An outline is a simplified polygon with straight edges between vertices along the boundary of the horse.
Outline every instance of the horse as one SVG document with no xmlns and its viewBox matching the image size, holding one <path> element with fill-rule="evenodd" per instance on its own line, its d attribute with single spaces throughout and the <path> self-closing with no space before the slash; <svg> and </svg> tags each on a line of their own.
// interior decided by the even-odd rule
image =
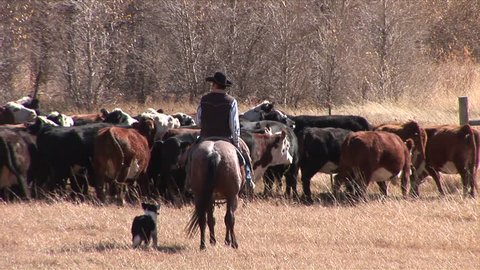
<svg viewBox="0 0 480 270">
<path fill-rule="evenodd" d="M 235 213 L 238 204 L 239 194 L 245 182 L 245 169 L 241 167 L 235 146 L 229 142 L 222 140 L 214 140 L 211 138 L 206 138 L 205 140 L 191 147 L 189 159 L 187 166 L 187 179 L 194 196 L 195 208 L 190 220 L 186 228 L 188 236 L 193 237 L 196 233 L 198 228 L 200 228 L 200 250 L 205 249 L 205 231 L 207 221 L 210 234 L 210 243 L 215 246 L 216 242 L 214 230 L 215 221 L 213 213 L 215 200 L 225 200 L 227 209 L 224 220 L 226 227 L 226 231 L 225 244 L 234 248 L 238 248 L 238 244 L 234 233 Z"/>
</svg>

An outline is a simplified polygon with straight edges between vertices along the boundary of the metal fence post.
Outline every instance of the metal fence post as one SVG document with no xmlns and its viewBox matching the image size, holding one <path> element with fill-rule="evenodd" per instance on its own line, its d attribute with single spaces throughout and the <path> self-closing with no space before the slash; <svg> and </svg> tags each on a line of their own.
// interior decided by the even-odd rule
<svg viewBox="0 0 480 270">
<path fill-rule="evenodd" d="M 469 123 L 468 106 L 468 97 L 466 96 L 460 96 L 459 98 L 458 96 L 459 108 L 459 117 L 460 125 L 464 125 Z"/>
</svg>

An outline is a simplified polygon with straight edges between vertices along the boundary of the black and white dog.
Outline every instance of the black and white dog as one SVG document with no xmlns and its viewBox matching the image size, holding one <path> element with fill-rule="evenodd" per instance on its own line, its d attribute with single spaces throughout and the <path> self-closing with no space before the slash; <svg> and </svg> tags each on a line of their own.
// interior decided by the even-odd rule
<svg viewBox="0 0 480 270">
<path fill-rule="evenodd" d="M 142 207 L 144 210 L 144 215 L 136 216 L 133 221 L 131 230 L 132 236 L 132 244 L 133 248 L 137 248 L 143 241 L 147 247 L 152 239 L 153 241 L 153 246 L 156 247 L 157 245 L 157 218 L 159 207 L 158 205 L 142 203 Z"/>
</svg>

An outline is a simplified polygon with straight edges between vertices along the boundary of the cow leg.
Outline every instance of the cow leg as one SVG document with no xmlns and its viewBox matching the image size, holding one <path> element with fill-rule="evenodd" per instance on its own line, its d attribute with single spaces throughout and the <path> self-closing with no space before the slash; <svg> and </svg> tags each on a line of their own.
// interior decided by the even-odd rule
<svg viewBox="0 0 480 270">
<path fill-rule="evenodd" d="M 275 179 L 277 176 L 273 168 L 269 168 L 264 174 L 263 178 L 264 182 L 264 195 L 267 196 L 272 196 L 273 186 Z"/>
<path fill-rule="evenodd" d="M 311 179 L 317 172 L 320 167 L 321 166 L 314 166 L 316 167 L 310 166 L 313 164 L 309 164 L 306 166 L 302 166 L 301 173 L 301 177 L 303 192 L 306 201 L 308 202 L 312 202 L 311 191 Z M 340 187 L 341 186 L 336 187 L 339 189 Z"/>
<path fill-rule="evenodd" d="M 368 201 L 367 192 L 368 184 L 370 183 L 371 177 L 371 173 L 363 173 L 360 171 L 358 171 L 354 182 L 356 186 L 355 187 L 357 191 L 358 199 L 363 201 L 366 202 Z M 363 172 L 368 171 L 370 172 L 372 170 L 363 170 Z"/>
<path fill-rule="evenodd" d="M 288 197 L 293 196 L 293 198 L 298 198 L 297 185 L 297 181 L 299 168 L 297 164 L 292 163 L 287 170 L 286 175 L 285 173 L 286 185 L 286 189 L 285 193 Z"/>
<path fill-rule="evenodd" d="M 385 181 L 380 181 L 382 182 L 377 182 L 377 184 L 379 187 L 381 193 L 385 198 L 388 197 L 388 183 Z"/>
<path fill-rule="evenodd" d="M 469 174 L 470 178 L 470 196 L 475 199 L 476 193 L 478 190 L 477 182 L 476 177 L 476 168 L 474 168 L 473 171 L 473 173 Z"/>
<path fill-rule="evenodd" d="M 210 235 L 210 244 L 214 245 L 216 244 L 215 231 L 214 229 L 215 225 L 214 208 L 214 204 L 212 203 L 207 210 L 207 219 Z"/>
<path fill-rule="evenodd" d="M 151 191 L 149 187 L 150 187 L 149 178 L 147 174 L 145 173 L 140 173 L 140 174 L 137 180 L 139 195 L 141 197 L 145 197 L 143 196 L 149 197 L 153 196 L 153 192 Z"/>
<path fill-rule="evenodd" d="M 409 166 L 405 166 L 402 173 L 401 178 L 401 183 L 402 195 L 404 199 L 407 199 L 408 195 L 408 182 L 411 175 L 410 174 L 410 168 Z"/>
<path fill-rule="evenodd" d="M 96 174 L 95 189 L 97 196 L 101 203 L 105 203 L 106 199 L 104 188 L 105 181 L 106 177 L 103 174 L 103 172 L 97 172 Z"/>
<path fill-rule="evenodd" d="M 427 170 L 430 175 L 431 175 L 435 182 L 437 186 L 437 188 L 441 196 L 445 196 L 445 193 L 442 186 L 440 178 L 440 173 L 436 170 L 431 167 L 427 167 Z"/>
</svg>

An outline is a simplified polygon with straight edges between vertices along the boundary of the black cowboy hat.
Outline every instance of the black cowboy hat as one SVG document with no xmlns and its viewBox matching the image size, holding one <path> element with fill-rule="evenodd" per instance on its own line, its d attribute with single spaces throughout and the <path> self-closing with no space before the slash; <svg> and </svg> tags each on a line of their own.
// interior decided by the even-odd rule
<svg viewBox="0 0 480 270">
<path fill-rule="evenodd" d="M 206 80 L 208 82 L 213 82 L 222 86 L 228 87 L 232 85 L 232 82 L 228 80 L 227 79 L 225 75 L 221 72 L 216 72 L 213 77 L 207 77 Z"/>
</svg>

